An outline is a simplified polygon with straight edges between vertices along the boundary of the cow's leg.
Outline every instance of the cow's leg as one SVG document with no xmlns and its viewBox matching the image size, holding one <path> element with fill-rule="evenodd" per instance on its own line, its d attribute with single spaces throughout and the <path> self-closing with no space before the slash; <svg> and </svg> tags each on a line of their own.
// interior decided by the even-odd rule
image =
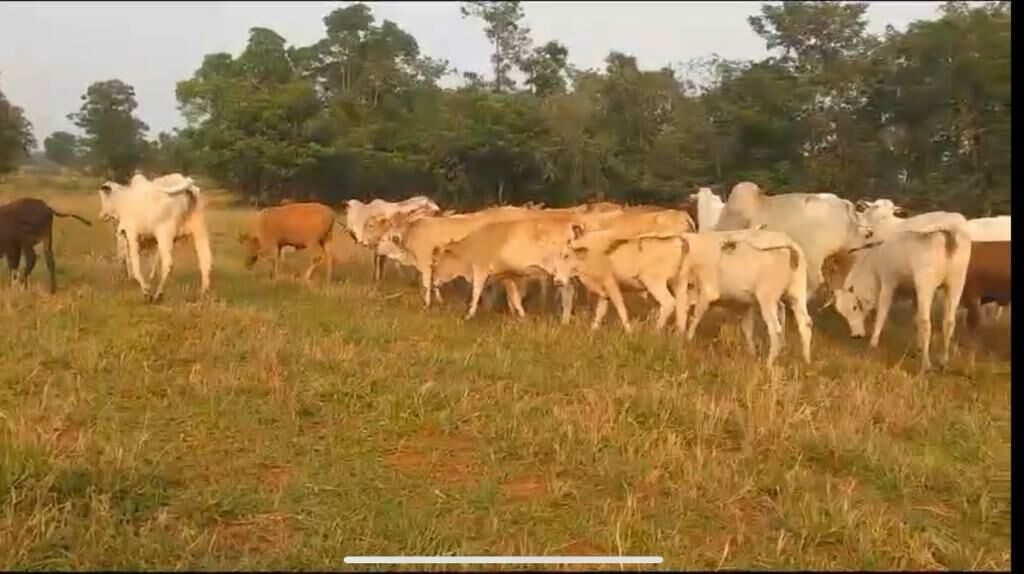
<svg viewBox="0 0 1024 574">
<path fill-rule="evenodd" d="M 522 305 L 522 296 L 517 283 L 515 280 L 505 280 L 503 283 L 506 293 L 506 301 L 511 312 L 521 317 L 525 317 L 525 312 Z"/>
<path fill-rule="evenodd" d="M 194 246 L 201 275 L 201 295 L 205 295 L 209 291 L 210 285 L 210 274 L 212 267 L 212 255 L 208 232 L 205 225 L 197 225 L 192 226 L 191 233 Z"/>
<path fill-rule="evenodd" d="M 271 279 L 276 280 L 279 271 L 279 267 L 282 257 L 282 249 L 280 245 L 279 245 L 274 248 L 273 253 L 273 262 L 271 272 Z"/>
<path fill-rule="evenodd" d="M 164 288 L 173 266 L 173 257 L 174 235 L 171 233 L 156 233 L 157 246 L 161 268 L 161 276 L 155 292 L 153 296 L 153 301 L 159 301 L 162 299 Z"/>
<path fill-rule="evenodd" d="M 573 308 L 575 293 L 575 288 L 570 279 L 560 289 L 561 301 L 562 305 L 561 324 L 568 324 L 570 320 Z"/>
<path fill-rule="evenodd" d="M 791 297 L 789 301 L 790 307 L 794 315 L 795 322 L 800 337 L 802 357 L 805 363 L 810 364 L 810 355 L 812 336 L 812 328 L 813 322 L 807 310 L 807 302 L 805 297 Z"/>
<path fill-rule="evenodd" d="M 878 300 L 874 322 L 872 335 L 869 343 L 872 348 L 877 347 L 880 341 L 880 336 L 891 307 L 895 290 L 895 285 L 884 279 L 879 283 L 881 283 L 878 295 Z M 931 300 L 929 297 L 928 304 L 928 314 L 930 314 Z"/>
<path fill-rule="evenodd" d="M 756 356 L 756 343 L 754 337 L 755 307 L 750 304 L 745 312 L 741 321 L 741 329 L 743 333 L 748 352 Z"/>
<path fill-rule="evenodd" d="M 641 278 L 641 281 L 647 290 L 658 303 L 659 307 L 657 320 L 655 328 L 660 332 L 666 325 L 674 310 L 674 297 L 663 280 L 658 280 L 646 278 Z"/>
<path fill-rule="evenodd" d="M 132 274 L 142 290 L 144 297 L 147 301 L 150 299 L 150 287 L 146 280 L 142 276 L 140 260 L 139 245 L 139 239 L 137 234 L 133 232 L 125 232 L 125 235 L 128 249 L 128 253 Z"/>
<path fill-rule="evenodd" d="M 956 312 L 959 306 L 964 288 L 965 276 L 947 277 L 945 293 L 945 302 L 942 327 L 943 344 L 942 351 L 940 358 L 940 364 L 944 366 L 948 362 L 956 321 Z"/>
<path fill-rule="evenodd" d="M 687 341 L 692 340 L 695 334 L 697 328 L 703 316 L 709 307 L 712 301 L 702 290 L 699 290 L 692 318 L 687 333 Z"/>
<path fill-rule="evenodd" d="M 21 256 L 21 250 L 19 246 L 8 248 L 4 254 L 8 267 L 10 280 L 12 286 L 18 286 L 17 275 L 17 271 L 20 264 Z"/>
<path fill-rule="evenodd" d="M 155 281 L 156 274 L 160 264 L 160 259 L 158 250 L 154 249 L 151 257 L 152 261 L 148 278 L 149 283 L 151 284 Z"/>
<path fill-rule="evenodd" d="M 20 281 L 23 288 L 27 289 L 28 285 L 28 276 L 30 275 L 34 268 L 37 258 L 33 245 L 27 244 L 23 250 L 23 256 L 25 261 L 25 265 L 22 269 L 21 274 Z"/>
<path fill-rule="evenodd" d="M 325 263 L 326 283 L 329 284 L 333 281 L 333 268 L 334 258 L 333 253 L 330 248 L 330 241 L 329 239 L 320 246 L 324 252 Z M 383 260 L 382 265 L 383 267 Z"/>
<path fill-rule="evenodd" d="M 598 329 L 607 312 L 609 301 L 607 295 L 600 294 L 595 308 L 594 315 L 591 327 L 591 331 Z"/>
<path fill-rule="evenodd" d="M 780 349 L 785 348 L 786 342 L 786 324 L 787 316 L 785 303 L 780 299 L 778 306 L 778 312 L 777 314 L 780 326 Z"/>
<path fill-rule="evenodd" d="M 626 333 L 632 333 L 632 327 L 629 322 L 628 313 L 619 287 L 614 278 L 606 281 L 605 288 L 612 303 L 618 315 Z"/>
<path fill-rule="evenodd" d="M 921 363 L 920 368 L 922 372 L 931 370 L 930 351 L 931 327 L 931 314 L 932 304 L 935 292 L 935 288 L 924 281 L 915 280 L 915 285 L 917 300 L 916 319 L 917 325 L 918 347 L 921 353 Z"/>
<path fill-rule="evenodd" d="M 477 311 L 480 299 L 487 280 L 487 275 L 474 269 L 472 275 L 472 291 L 470 305 L 467 313 L 464 319 L 468 320 L 474 317 Z"/>
<path fill-rule="evenodd" d="M 969 330 L 972 334 L 975 333 L 980 325 L 983 314 L 983 307 L 980 302 L 980 297 L 979 297 L 973 295 L 969 297 L 963 297 L 962 303 L 963 303 L 967 310 L 967 314 L 966 323 Z"/>
<path fill-rule="evenodd" d="M 315 255 L 311 263 L 307 269 L 304 274 L 304 278 L 307 283 L 311 282 L 312 275 L 316 268 L 321 262 L 325 254 L 325 252 L 322 245 L 319 245 L 321 251 Z"/>
<path fill-rule="evenodd" d="M 763 319 L 767 328 L 769 340 L 769 350 L 766 362 L 767 366 L 771 367 L 776 359 L 780 349 L 779 341 L 781 328 L 778 318 L 778 301 L 765 296 L 758 296 L 758 302 Z"/>
<path fill-rule="evenodd" d="M 378 281 L 382 280 L 383 274 L 384 258 L 375 252 L 373 254 L 373 280 Z"/>
<path fill-rule="evenodd" d="M 679 280 L 676 285 L 675 290 L 675 313 L 677 336 L 684 336 L 686 332 L 688 314 L 689 310 L 688 282 L 684 280 Z"/>
<path fill-rule="evenodd" d="M 49 230 L 48 229 L 44 237 L 42 244 L 44 262 L 47 266 L 49 278 L 49 292 L 52 294 L 56 292 L 56 278 L 55 259 L 52 245 L 53 241 L 52 234 L 52 222 Z"/>
<path fill-rule="evenodd" d="M 425 269 L 419 269 L 422 290 L 422 294 L 425 308 L 429 308 L 431 304 L 431 296 L 436 289 L 432 284 L 432 271 L 429 266 Z"/>
</svg>

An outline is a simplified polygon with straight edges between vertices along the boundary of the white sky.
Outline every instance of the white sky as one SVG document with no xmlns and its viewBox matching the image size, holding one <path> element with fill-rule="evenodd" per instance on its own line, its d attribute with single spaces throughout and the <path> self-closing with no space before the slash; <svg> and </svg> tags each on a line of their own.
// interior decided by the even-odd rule
<svg viewBox="0 0 1024 574">
<path fill-rule="evenodd" d="M 25 109 L 39 141 L 55 130 L 75 131 L 65 116 L 79 108 L 81 95 L 92 81 L 119 78 L 135 87 L 139 117 L 150 125 L 150 136 L 183 124 L 173 95 L 176 82 L 190 77 L 207 53 L 224 51 L 237 55 L 244 47 L 250 27 L 261 26 L 275 30 L 294 45 L 308 45 L 324 36 L 322 17 L 345 2 L 0 2 L 0 87 L 11 101 Z M 766 55 L 764 44 L 751 30 L 745 17 L 758 13 L 762 2 L 523 2 L 525 15 L 535 46 L 556 38 L 568 47 L 570 61 L 579 68 L 602 67 L 605 56 L 613 49 L 635 56 L 641 68 L 657 68 L 716 53 L 730 59 L 756 59 Z M 424 55 L 446 59 L 461 71 L 475 71 L 488 77 L 490 48 L 479 20 L 461 17 L 458 2 L 368 2 L 378 21 L 389 18 L 416 38 Z M 888 23 L 902 30 L 913 20 L 937 18 L 939 2 L 874 2 L 869 9 L 869 30 L 880 34 Z"/>
</svg>

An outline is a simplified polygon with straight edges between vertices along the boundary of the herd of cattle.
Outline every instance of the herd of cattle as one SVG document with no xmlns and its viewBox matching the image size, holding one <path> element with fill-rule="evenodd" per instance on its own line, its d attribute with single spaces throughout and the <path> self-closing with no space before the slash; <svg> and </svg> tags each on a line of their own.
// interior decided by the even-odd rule
<svg viewBox="0 0 1024 574">
<path fill-rule="evenodd" d="M 766 195 L 755 183 L 737 183 L 725 201 L 704 187 L 677 208 L 626 206 L 603 202 L 553 209 L 538 205 L 493 207 L 470 213 L 443 212 L 437 204 L 423 195 L 399 202 L 349 200 L 339 221 L 333 208 L 317 203 L 295 203 L 261 209 L 240 238 L 248 269 L 261 258 L 272 258 L 275 275 L 284 246 L 317 252 L 305 274 L 307 282 L 321 263 L 330 281 L 334 259 L 328 248 L 336 222 L 358 243 L 373 251 L 374 280 L 381 279 L 387 259 L 418 271 L 425 306 L 442 299 L 441 286 L 461 277 L 472 286 L 467 318 L 474 317 L 486 286 L 503 285 L 509 310 L 523 317 L 522 294 L 537 284 L 545 301 L 551 283 L 561 292 L 561 321 L 570 320 L 577 283 L 597 297 L 591 328 L 600 326 L 611 302 L 626 332 L 632 329 L 622 290 L 646 293 L 659 305 L 655 328 L 663 329 L 674 313 L 677 331 L 690 339 L 711 304 L 722 304 L 744 312 L 741 325 L 748 348 L 754 352 L 754 314 L 759 312 L 769 336 L 768 366 L 774 362 L 784 341 L 786 306 L 792 312 L 800 339 L 803 361 L 810 362 L 812 321 L 808 311 L 809 300 L 818 299 L 844 317 L 854 338 L 866 336 L 865 319 L 872 311 L 875 317 L 869 345 L 876 347 L 895 295 L 914 295 L 922 371 L 930 368 L 931 308 L 934 299 L 943 305 L 941 363 L 948 359 L 958 306 L 966 306 L 968 327 L 975 330 L 982 318 L 982 304 L 1010 304 L 1010 216 L 968 220 L 959 213 L 931 212 L 904 219 L 891 199 L 854 203 L 827 193 Z M 116 222 L 117 252 L 147 300 L 160 300 L 172 266 L 174 242 L 190 237 L 197 254 L 203 294 L 209 289 L 212 258 L 201 192 L 191 178 L 174 174 L 151 180 L 137 174 L 127 186 L 108 181 L 99 188 L 100 219 Z M 53 292 L 52 219 L 59 214 L 38 199 L 26 198 L 0 206 L 0 243 L 13 274 L 23 254 L 26 262 L 19 281 L 24 285 L 35 262 L 34 244 L 42 242 Z M 148 280 L 142 275 L 140 259 L 145 251 L 156 251 Z M 161 274 L 155 289 L 151 287 L 159 264 Z"/>
</svg>

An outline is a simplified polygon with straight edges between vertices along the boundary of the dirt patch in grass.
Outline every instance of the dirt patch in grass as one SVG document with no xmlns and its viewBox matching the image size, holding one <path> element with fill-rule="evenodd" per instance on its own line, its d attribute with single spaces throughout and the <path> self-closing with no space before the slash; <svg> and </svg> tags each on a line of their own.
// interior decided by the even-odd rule
<svg viewBox="0 0 1024 574">
<path fill-rule="evenodd" d="M 482 468 L 473 454 L 479 450 L 478 440 L 470 434 L 459 431 L 448 433 L 433 426 L 426 426 L 411 437 L 400 444 L 394 452 L 388 453 L 385 457 L 385 462 L 400 473 L 414 475 L 427 475 L 434 483 L 450 485 L 465 485 L 478 481 Z"/>
<path fill-rule="evenodd" d="M 537 475 L 525 475 L 512 480 L 503 486 L 503 491 L 506 497 L 515 500 L 524 501 L 538 499 L 543 497 L 549 494 L 549 489 L 544 478 Z"/>
<path fill-rule="evenodd" d="M 210 535 L 210 547 L 217 550 L 241 552 L 278 553 L 288 548 L 297 534 L 289 525 L 288 517 L 280 514 L 263 514 L 252 516 L 243 520 L 228 521 L 220 522 L 214 526 Z"/>
</svg>

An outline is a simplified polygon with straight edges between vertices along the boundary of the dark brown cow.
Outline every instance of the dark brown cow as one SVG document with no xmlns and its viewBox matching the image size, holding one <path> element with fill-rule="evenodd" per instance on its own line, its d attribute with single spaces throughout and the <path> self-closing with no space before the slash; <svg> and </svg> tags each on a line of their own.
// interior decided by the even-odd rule
<svg viewBox="0 0 1024 574">
<path fill-rule="evenodd" d="M 55 211 L 43 201 L 35 198 L 20 198 L 0 206 L 0 251 L 5 256 L 12 278 L 19 266 L 21 257 L 24 256 L 25 266 L 22 270 L 20 281 L 23 287 L 27 287 L 28 276 L 33 271 L 36 261 L 35 244 L 42 242 L 44 259 L 49 272 L 49 293 L 56 293 L 55 261 L 52 246 L 52 233 L 53 217 L 73 217 L 85 224 L 92 226 L 89 221 L 75 214 L 66 214 Z"/>
<path fill-rule="evenodd" d="M 1011 296 L 1011 261 L 1009 241 L 974 241 L 972 246 L 965 284 L 960 303 L 967 308 L 967 325 L 970 330 L 975 331 L 980 323 L 982 315 L 981 308 L 982 304 L 996 302 L 1001 305 L 1009 305 Z"/>
</svg>

